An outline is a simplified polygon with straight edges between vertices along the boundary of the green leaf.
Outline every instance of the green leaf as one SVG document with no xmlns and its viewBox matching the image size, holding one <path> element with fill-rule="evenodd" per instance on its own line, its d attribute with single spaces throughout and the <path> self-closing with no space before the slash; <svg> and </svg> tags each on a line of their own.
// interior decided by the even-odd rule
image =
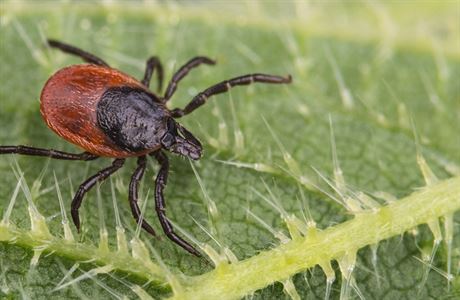
<svg viewBox="0 0 460 300">
<path fill-rule="evenodd" d="M 168 107 L 184 107 L 193 96 L 213 84 L 238 75 L 257 72 L 293 76 L 292 85 L 257 84 L 232 89 L 230 93 L 210 98 L 206 105 L 180 121 L 204 143 L 205 155 L 199 162 L 190 163 L 171 154 L 170 178 L 166 191 L 168 216 L 181 234 L 197 244 L 210 260 L 193 257 L 164 236 L 154 211 L 153 181 L 159 166 L 151 159 L 141 190 L 141 206 L 145 207 L 145 217 L 160 233 L 157 239 L 141 231 L 137 239 L 136 226 L 129 209 L 127 189 L 135 164 L 134 159 L 104 184 L 88 193 L 81 208 L 82 232 L 78 235 L 72 223 L 62 226 L 63 212 L 69 215 L 71 199 L 80 182 L 111 163 L 108 158 L 89 162 L 70 162 L 9 155 L 0 156 L 0 296 L 7 298 L 116 298 L 233 299 L 247 296 L 258 299 L 302 299 L 363 297 L 367 299 L 438 299 L 458 296 L 460 285 L 458 270 L 460 242 L 458 227 L 460 200 L 460 53 L 457 2 L 435 2 L 328 4 L 243 2 L 235 4 L 222 3 L 167 4 L 116 2 L 105 4 L 42 3 L 10 1 L 0 5 L 0 145 L 27 145 L 73 152 L 81 151 L 52 133 L 40 117 L 38 100 L 42 86 L 56 70 L 80 60 L 43 46 L 45 37 L 61 40 L 98 55 L 114 67 L 141 79 L 147 57 L 157 54 L 163 61 L 167 78 L 192 56 L 204 55 L 217 59 L 218 65 L 198 67 L 183 80 Z"/>
</svg>

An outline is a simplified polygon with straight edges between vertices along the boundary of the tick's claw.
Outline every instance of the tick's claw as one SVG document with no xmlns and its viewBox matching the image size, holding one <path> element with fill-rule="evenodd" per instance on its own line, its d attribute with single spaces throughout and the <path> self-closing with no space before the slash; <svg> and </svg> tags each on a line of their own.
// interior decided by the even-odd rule
<svg viewBox="0 0 460 300">
<path fill-rule="evenodd" d="M 150 234 L 155 237 L 157 236 L 154 230 L 151 225 L 149 225 L 146 221 L 142 220 L 142 228 L 144 228 L 144 230 L 145 230 Z"/>
</svg>

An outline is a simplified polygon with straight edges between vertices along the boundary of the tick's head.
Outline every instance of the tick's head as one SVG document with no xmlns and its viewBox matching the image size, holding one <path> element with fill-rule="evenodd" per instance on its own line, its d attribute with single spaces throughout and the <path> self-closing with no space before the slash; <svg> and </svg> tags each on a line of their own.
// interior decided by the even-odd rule
<svg viewBox="0 0 460 300">
<path fill-rule="evenodd" d="M 168 118 L 167 123 L 167 128 L 166 132 L 161 139 L 161 143 L 164 148 L 170 151 L 192 159 L 197 160 L 201 158 L 202 152 L 202 145 L 189 131 L 179 124 L 172 118 Z"/>
</svg>

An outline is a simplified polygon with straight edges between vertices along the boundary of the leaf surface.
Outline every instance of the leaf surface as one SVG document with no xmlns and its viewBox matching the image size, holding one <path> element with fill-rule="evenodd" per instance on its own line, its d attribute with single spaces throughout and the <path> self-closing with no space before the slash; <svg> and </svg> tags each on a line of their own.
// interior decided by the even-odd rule
<svg viewBox="0 0 460 300">
<path fill-rule="evenodd" d="M 331 298 L 343 297 L 344 279 L 336 259 L 357 253 L 349 295 L 356 298 L 359 293 L 366 299 L 417 299 L 447 298 L 458 293 L 459 283 L 457 273 L 460 239 L 455 220 L 451 255 L 442 241 L 432 261 L 428 261 L 440 215 L 425 213 L 419 222 L 387 237 L 376 235 L 374 247 L 355 245 L 356 233 L 338 231 L 345 221 L 388 205 L 383 199 L 404 199 L 423 187 L 434 192 L 437 183 L 428 184 L 429 172 L 421 173 L 421 166 L 428 166 L 442 185 L 460 176 L 460 61 L 457 3 L 323 5 L 243 3 L 237 5 L 204 3 L 196 6 L 114 3 L 101 5 L 53 3 L 5 2 L 1 6 L 0 47 L 0 145 L 20 144 L 76 152 L 80 151 L 48 130 L 39 113 L 39 94 L 48 77 L 60 68 L 81 61 L 43 46 L 45 37 L 61 40 L 100 56 L 112 66 L 138 78 L 143 76 L 145 62 L 150 55 L 158 55 L 163 61 L 167 78 L 191 57 L 202 54 L 218 60 L 217 66 L 200 66 L 182 81 L 169 107 L 184 107 L 193 96 L 213 84 L 238 75 L 258 72 L 294 76 L 291 85 L 258 84 L 232 89 L 230 93 L 211 98 L 207 104 L 180 121 L 204 143 L 205 156 L 191 167 L 188 161 L 169 154 L 172 167 L 166 193 L 169 219 L 190 236 L 218 252 L 227 247 L 239 261 L 254 259 L 264 250 L 282 249 L 280 238 L 295 239 L 297 219 L 306 229 L 314 221 L 319 230 L 338 232 L 349 249 L 324 260 L 331 263 L 337 279 L 332 285 Z M 139 259 L 118 250 L 114 199 L 128 240 L 136 236 L 136 226 L 129 209 L 127 189 L 135 164 L 134 158 L 108 182 L 89 192 L 80 210 L 83 227 L 80 236 L 70 224 L 76 242 L 65 241 L 55 173 L 67 216 L 74 191 L 83 180 L 111 163 L 108 158 L 89 162 L 68 162 L 29 157 L 1 156 L 0 161 L 0 211 L 5 213 L 19 181 L 13 170 L 22 171 L 34 203 L 52 237 L 49 243 L 44 228 L 31 231 L 30 204 L 23 189 L 19 189 L 8 227 L 0 227 L 0 296 L 11 297 L 102 298 L 135 297 L 144 291 L 155 298 L 197 294 L 205 286 L 202 280 L 231 274 L 227 264 L 221 264 L 215 271 L 211 264 L 188 254 L 165 237 L 156 219 L 153 200 L 153 181 L 158 167 L 152 159 L 142 185 L 141 207 L 147 199 L 145 217 L 160 233 L 159 240 L 140 232 L 141 243 L 130 243 Z M 251 279 L 242 283 L 256 299 L 324 298 L 327 286 L 324 268 L 310 266 L 276 278 L 261 290 Z M 366 199 L 362 193 L 372 198 L 360 213 L 352 214 L 355 202 L 342 199 Z M 218 280 L 224 300 L 237 287 Z M 413 196 L 414 202 L 406 209 L 408 219 L 415 218 L 418 196 Z M 458 200 L 458 189 L 448 187 L 443 195 Z M 108 231 L 107 251 L 99 236 L 104 226 Z M 454 277 L 448 289 L 445 271 L 449 263 Z M 388 226 L 399 226 L 401 219 L 389 217 Z M 430 270 L 425 281 L 428 263 L 442 271 Z M 283 262 L 280 269 L 301 261 Z M 454 214 L 458 208 L 452 204 L 448 214 Z M 348 205 L 348 210 L 332 198 Z M 225 254 L 214 257 L 225 261 Z"/>
</svg>

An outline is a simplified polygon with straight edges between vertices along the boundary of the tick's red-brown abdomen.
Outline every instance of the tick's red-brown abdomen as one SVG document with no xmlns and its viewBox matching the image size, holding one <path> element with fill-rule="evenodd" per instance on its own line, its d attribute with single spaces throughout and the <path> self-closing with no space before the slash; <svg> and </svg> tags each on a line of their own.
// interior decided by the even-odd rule
<svg viewBox="0 0 460 300">
<path fill-rule="evenodd" d="M 103 94 L 108 88 L 124 86 L 146 89 L 139 81 L 117 70 L 101 66 L 84 64 L 70 66 L 60 70 L 49 79 L 43 88 L 40 99 L 40 108 L 41 114 L 48 126 L 61 137 L 91 153 L 99 156 L 121 158 L 142 155 L 146 153 L 134 153 L 122 149 L 113 142 L 98 126 L 96 113 L 97 105 Z"/>
</svg>

